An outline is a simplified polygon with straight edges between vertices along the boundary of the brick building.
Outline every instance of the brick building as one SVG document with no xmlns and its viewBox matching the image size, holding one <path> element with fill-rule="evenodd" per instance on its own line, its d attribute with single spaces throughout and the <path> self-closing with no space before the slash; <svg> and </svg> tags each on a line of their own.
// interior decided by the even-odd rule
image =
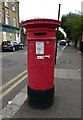
<svg viewBox="0 0 83 120">
<path fill-rule="evenodd" d="M 3 0 L 5 1 L 0 0 L 0 46 L 2 42 L 2 41 L 9 40 L 15 40 L 19 42 L 20 41 L 19 28 L 20 30 L 19 23 L 19 1 L 18 0 L 14 0 L 8 1 L 10 0 Z"/>
</svg>

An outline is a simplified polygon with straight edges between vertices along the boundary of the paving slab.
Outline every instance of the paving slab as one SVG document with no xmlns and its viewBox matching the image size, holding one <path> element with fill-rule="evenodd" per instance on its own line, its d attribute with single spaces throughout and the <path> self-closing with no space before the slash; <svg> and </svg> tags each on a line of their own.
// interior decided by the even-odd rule
<svg viewBox="0 0 83 120">
<path fill-rule="evenodd" d="M 56 92 L 55 90 L 54 104 L 49 108 L 45 110 L 42 110 L 38 109 L 38 110 L 31 108 L 28 104 L 27 99 L 21 107 L 19 111 L 15 114 L 13 118 L 81 118 L 81 81 L 77 80 L 63 79 L 57 79 L 55 80 Z"/>
</svg>

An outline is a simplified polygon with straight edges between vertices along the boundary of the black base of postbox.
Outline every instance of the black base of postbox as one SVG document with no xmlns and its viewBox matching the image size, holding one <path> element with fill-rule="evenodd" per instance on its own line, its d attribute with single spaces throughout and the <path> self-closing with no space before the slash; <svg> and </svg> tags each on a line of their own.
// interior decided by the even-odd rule
<svg viewBox="0 0 83 120">
<path fill-rule="evenodd" d="M 54 87 L 48 90 L 40 91 L 41 90 L 37 90 L 31 89 L 28 85 L 27 89 L 29 90 L 27 90 L 28 94 L 28 104 L 32 107 L 38 109 L 45 109 L 50 107 L 50 105 L 51 107 L 54 102 Z"/>
</svg>

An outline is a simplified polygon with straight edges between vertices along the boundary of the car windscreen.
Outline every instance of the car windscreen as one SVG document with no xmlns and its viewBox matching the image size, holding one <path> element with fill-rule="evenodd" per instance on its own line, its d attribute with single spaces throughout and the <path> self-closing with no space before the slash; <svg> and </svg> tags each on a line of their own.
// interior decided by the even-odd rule
<svg viewBox="0 0 83 120">
<path fill-rule="evenodd" d="M 2 45 L 6 45 L 12 43 L 9 41 L 6 41 L 2 42 Z"/>
<path fill-rule="evenodd" d="M 17 42 L 13 42 L 14 45 L 17 45 Z"/>
</svg>

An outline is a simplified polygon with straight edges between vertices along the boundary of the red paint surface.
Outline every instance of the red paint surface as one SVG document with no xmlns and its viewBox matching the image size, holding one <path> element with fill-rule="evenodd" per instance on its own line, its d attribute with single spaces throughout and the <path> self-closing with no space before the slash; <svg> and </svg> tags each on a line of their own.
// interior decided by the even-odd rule
<svg viewBox="0 0 83 120">
<path fill-rule="evenodd" d="M 30 20 L 23 22 L 23 26 L 26 28 L 27 32 L 27 40 L 28 42 L 27 47 L 28 57 L 27 55 L 28 65 L 28 86 L 33 89 L 38 90 L 46 90 L 54 87 L 54 65 L 55 49 L 55 39 L 56 33 L 55 29 L 59 24 L 60 26 L 60 22 L 55 20 L 45 19 L 33 19 L 35 20 Z M 37 41 L 44 42 L 44 54 L 36 54 L 36 43 Z M 44 59 L 37 59 L 37 56 L 43 56 L 45 55 L 49 55 L 50 57 L 51 58 L 44 57 Z M 43 35 L 40 33 L 44 33 Z"/>
</svg>

